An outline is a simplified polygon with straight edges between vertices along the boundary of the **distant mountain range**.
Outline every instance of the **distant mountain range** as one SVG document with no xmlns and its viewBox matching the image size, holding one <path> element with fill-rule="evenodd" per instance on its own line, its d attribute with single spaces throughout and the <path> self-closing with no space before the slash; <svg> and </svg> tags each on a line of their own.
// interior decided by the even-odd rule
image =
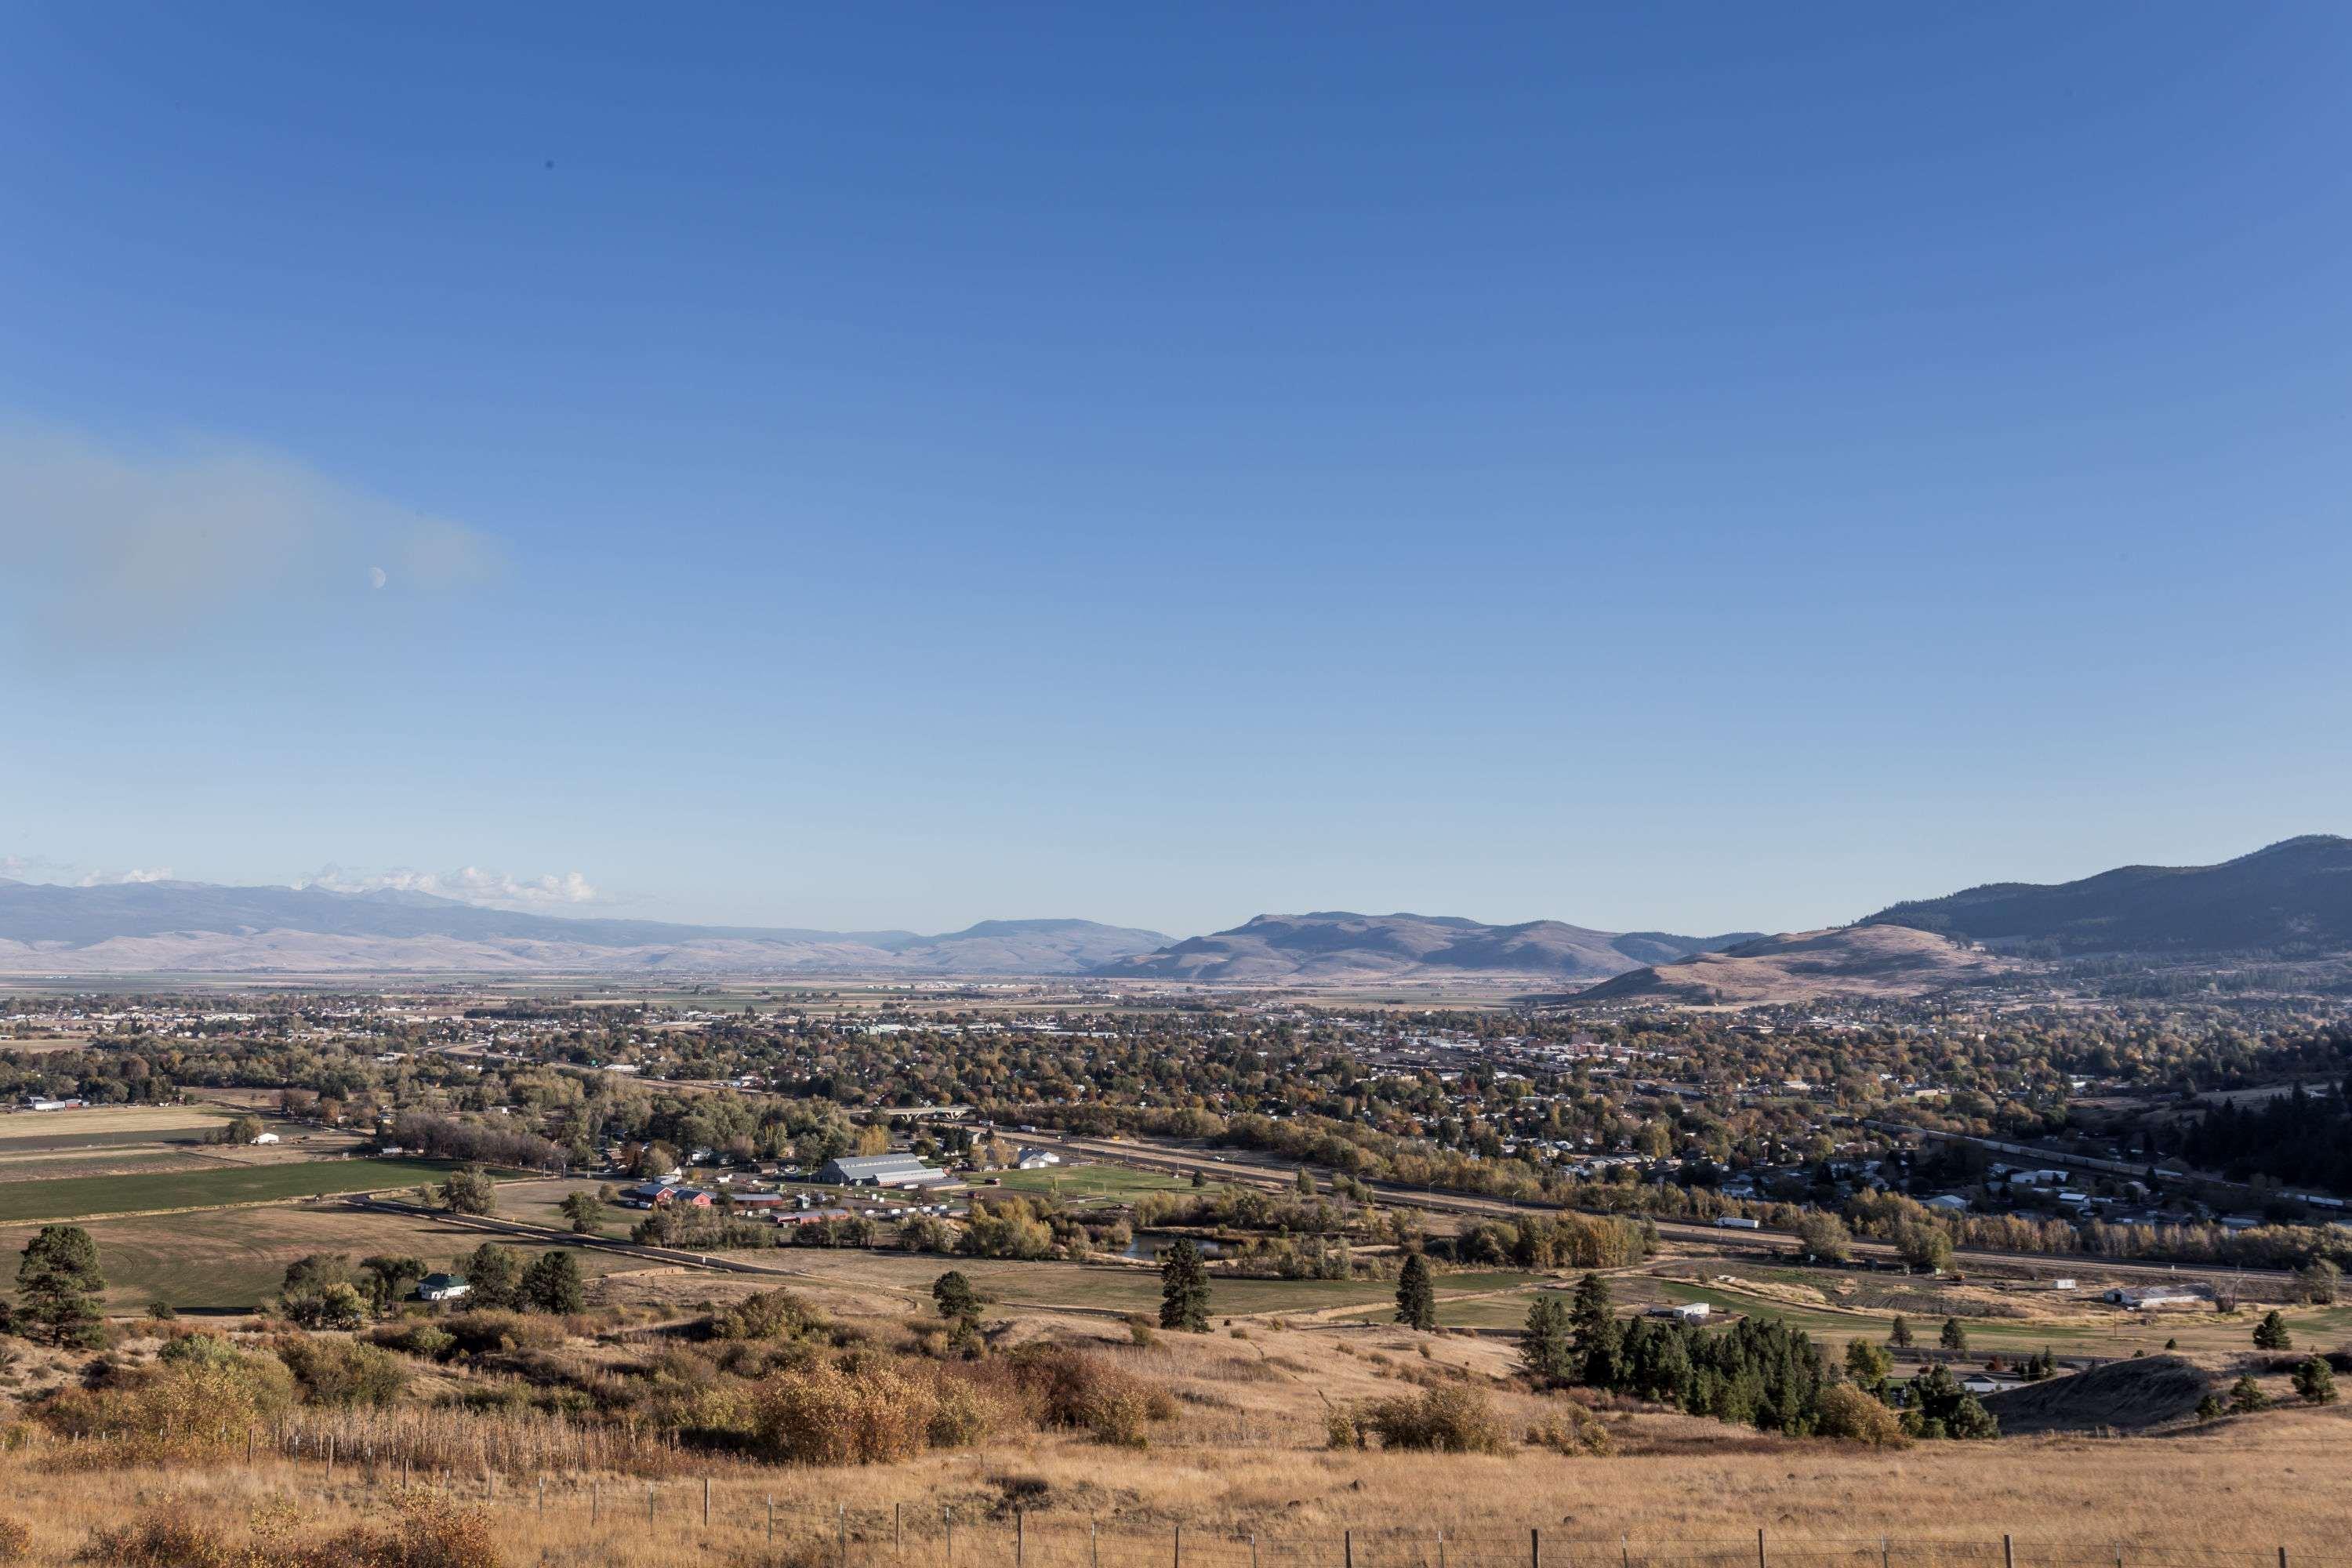
<svg viewBox="0 0 2352 1568">
<path fill-rule="evenodd" d="M 431 895 L 391 890 L 350 895 L 314 888 L 230 887 L 176 881 L 84 888 L 0 880 L 0 973 L 47 974 L 190 973 L 290 974 L 581 973 L 1023 974 L 1075 974 L 1118 957 L 1166 945 L 1164 933 L 1076 920 L 989 921 L 950 934 L 925 935 L 901 931 L 836 932 L 788 928 L 710 927 L 642 921 L 568 918 L 486 909 Z"/>
<path fill-rule="evenodd" d="M 1229 984 L 1324 983 L 1465 976 L 1517 976 L 1553 981 L 1598 979 L 1748 940 L 1759 933 L 1748 932 L 1701 939 L 1658 932 L 1608 932 L 1548 920 L 1498 927 L 1454 917 L 1325 911 L 1296 915 L 1259 915 L 1240 927 L 1108 962 L 1094 971 L 1103 976 Z"/>
<path fill-rule="evenodd" d="M 2061 884 L 1993 883 L 1937 899 L 1899 903 L 1843 929 L 1780 936 L 1629 973 L 1580 994 L 1585 998 L 1733 1004 L 1794 1000 L 1819 994 L 1915 994 L 2014 976 L 2046 960 L 2104 957 L 2162 965 L 2256 958 L 2301 960 L 2352 958 L 2352 838 L 2305 835 L 2214 866 L 2179 868 L 2133 866 Z"/>
<path fill-rule="evenodd" d="M 2310 835 L 2209 868 L 2127 867 L 2063 885 L 2003 883 L 1892 906 L 1845 928 L 1792 934 L 1612 932 L 1549 920 L 1498 926 L 1456 917 L 1338 912 L 1261 915 L 1235 928 L 1190 939 L 1076 920 L 989 921 L 950 934 L 708 926 L 502 911 L 423 894 L 162 882 L 86 888 L 0 881 L 0 973 L 18 974 L 685 973 L 712 975 L 1080 975 L 1147 981 L 1253 985 L 1486 979 L 1581 992 L 1595 999 L 1743 1002 L 1824 994 L 1909 994 L 2032 973 L 2053 960 L 2109 957 L 2159 965 L 2249 958 L 2352 961 L 2352 838 Z"/>
</svg>

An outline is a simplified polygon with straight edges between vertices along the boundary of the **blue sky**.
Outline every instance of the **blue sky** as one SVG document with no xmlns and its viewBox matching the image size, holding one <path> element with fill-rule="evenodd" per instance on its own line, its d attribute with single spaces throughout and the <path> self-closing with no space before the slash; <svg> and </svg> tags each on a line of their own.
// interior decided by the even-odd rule
<svg viewBox="0 0 2352 1568">
<path fill-rule="evenodd" d="M 2352 11 L 2330 5 L 1564 6 L 1100 7 L 276 7 L 16 6 L 0 34 L 0 852 L 23 875 L 413 882 L 545 907 L 845 928 L 1066 913 L 1191 932 L 1271 909 L 1391 909 L 1692 931 L 1820 924 L 1977 881 L 2222 858 L 2297 832 L 2345 830 L 2352 724 L 2344 638 L 2352 333 Z"/>
</svg>

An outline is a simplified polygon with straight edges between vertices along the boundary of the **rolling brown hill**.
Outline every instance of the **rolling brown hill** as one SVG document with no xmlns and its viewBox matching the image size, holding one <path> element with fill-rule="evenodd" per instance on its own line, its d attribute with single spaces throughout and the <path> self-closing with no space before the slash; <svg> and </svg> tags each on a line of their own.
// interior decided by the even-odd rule
<svg viewBox="0 0 2352 1568">
<path fill-rule="evenodd" d="M 1495 926 L 1457 917 L 1320 911 L 1296 915 L 1263 914 L 1239 927 L 1106 963 L 1094 971 L 1097 975 L 1234 984 L 1336 983 L 1483 975 L 1558 980 L 1595 979 L 1707 949 L 1748 941 L 1754 932 L 1694 938 L 1661 932 L 1610 932 L 1549 920 Z"/>
<path fill-rule="evenodd" d="M 1936 933 L 1899 926 L 1861 926 L 1770 936 L 1625 973 L 1580 993 L 1579 1000 L 1644 1000 L 1696 1005 L 1744 1005 L 1792 1002 L 1822 995 L 1910 996 L 1999 978 L 2026 967 L 2018 963 L 1969 948 Z"/>
</svg>

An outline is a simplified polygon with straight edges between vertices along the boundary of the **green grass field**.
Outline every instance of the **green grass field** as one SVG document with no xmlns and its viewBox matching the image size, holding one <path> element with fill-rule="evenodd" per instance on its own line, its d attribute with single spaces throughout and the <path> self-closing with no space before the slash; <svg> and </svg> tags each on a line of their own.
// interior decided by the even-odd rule
<svg viewBox="0 0 2352 1568">
<path fill-rule="evenodd" d="M 362 1160 L 343 1160 L 268 1164 L 193 1172 L 79 1177 L 0 1184 L 0 1223 L 68 1219 L 161 1210 L 207 1207 L 407 1186 L 436 1178 L 451 1168 L 447 1162 Z"/>
</svg>

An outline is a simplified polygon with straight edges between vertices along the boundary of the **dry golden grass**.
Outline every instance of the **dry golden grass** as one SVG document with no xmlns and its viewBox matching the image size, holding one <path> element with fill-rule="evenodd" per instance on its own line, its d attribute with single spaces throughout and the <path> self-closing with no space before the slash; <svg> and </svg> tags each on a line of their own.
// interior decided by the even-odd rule
<svg viewBox="0 0 2352 1568">
<path fill-rule="evenodd" d="M 1198 1568 L 1240 1568 L 1255 1533 L 1263 1568 L 1338 1563 L 1346 1530 L 1363 1568 L 1431 1563 L 1443 1531 L 1451 1564 L 1526 1563 L 1530 1526 L 1543 1530 L 1549 1563 L 1626 1555 L 1650 1565 L 1715 1545 L 1733 1563 L 1750 1562 L 1759 1527 L 1779 1561 L 1876 1560 L 1882 1533 L 1893 1562 L 1996 1562 L 2001 1534 L 2017 1538 L 2019 1564 L 2111 1563 L 2118 1544 L 2129 1562 L 2268 1563 L 2283 1543 L 2296 1563 L 2338 1562 L 2352 1485 L 2339 1457 L 2351 1430 L 2338 1413 L 2290 1411 L 2170 1440 L 2032 1439 L 1990 1445 L 1927 1445 L 1891 1455 L 1735 1434 L 1672 1417 L 1636 1417 L 1646 1450 L 1598 1459 L 1529 1450 L 1497 1458 L 1193 1447 L 1131 1454 L 1066 1437 L 861 1468 L 751 1471 L 714 1465 L 707 1527 L 701 1480 L 551 1478 L 543 1513 L 535 1479 L 442 1478 L 438 1484 L 484 1507 L 506 1562 L 646 1568 L 761 1560 L 772 1499 L 780 1548 L 813 1548 L 809 1568 L 834 1559 L 845 1534 L 851 1568 L 946 1561 L 946 1509 L 954 1510 L 955 1563 L 1011 1568 L 1017 1506 L 1024 1568 L 1173 1568 L 1176 1527 L 1185 1531 L 1183 1562 Z M 233 1529 L 264 1503 L 289 1498 L 327 1527 L 353 1519 L 399 1485 L 397 1472 L 276 1462 L 202 1468 L 66 1471 L 23 1453 L 0 1458 L 0 1507 L 32 1525 L 31 1562 L 63 1568 L 97 1531 L 175 1499 Z"/>
<path fill-rule="evenodd" d="M 823 1568 L 847 1550 L 847 1568 L 949 1563 L 946 1510 L 955 1514 L 954 1565 L 1013 1568 L 1018 1508 L 1020 1568 L 1247 1568 L 1255 1533 L 1260 1568 L 1342 1568 L 1346 1531 L 1360 1568 L 1437 1568 L 1437 1533 L 1447 1536 L 1444 1568 L 1527 1565 L 1530 1527 L 1544 1531 L 1546 1566 L 1651 1568 L 1716 1552 L 1727 1568 L 1752 1563 L 1758 1529 L 1788 1568 L 1996 1567 L 2000 1535 L 2017 1537 L 2019 1568 L 2111 1565 L 2119 1542 L 2129 1563 L 2272 1565 L 2283 1543 L 2295 1564 L 2347 1560 L 2339 1526 L 2352 1512 L 2352 1411 L 2285 1409 L 2164 1436 L 2025 1438 L 1878 1451 L 1776 1437 L 1664 1412 L 1603 1408 L 1615 1455 L 1576 1458 L 1524 1447 L 1496 1458 L 1328 1450 L 1321 1414 L 1332 1405 L 1412 1392 L 1416 1383 L 1506 1373 L 1511 1347 L 1498 1340 L 1250 1323 L 1247 1336 L 1164 1334 L 1140 1347 L 1096 1318 L 1028 1314 L 1004 1338 L 1091 1342 L 1093 1352 L 1168 1391 L 1181 1413 L 1137 1453 L 1071 1434 L 1025 1435 L 864 1468 L 772 1468 L 655 1448 L 596 1474 L 550 1473 L 543 1514 L 531 1458 L 494 1478 L 470 1464 L 416 1479 L 482 1504 L 508 1563 L 667 1568 L 683 1563 Z M 401 1482 L 400 1469 L 341 1449 L 332 1479 L 316 1458 L 289 1463 L 268 1447 L 250 1469 L 236 1453 L 205 1465 L 115 1466 L 108 1455 L 34 1446 L 0 1457 L 0 1509 L 32 1524 L 32 1562 L 64 1568 L 99 1529 L 176 1497 L 230 1528 L 275 1498 L 320 1512 L 320 1531 L 347 1523 Z M 1560 1402 L 1496 1387 L 1493 1400 L 1515 1438 Z M 443 1454 L 467 1454 L 461 1414 L 433 1411 L 421 1417 L 452 1428 Z M 877 1313 L 866 1323 L 887 1334 L 904 1318 Z M 773 1556 L 765 1535 L 770 1499 L 779 1521 Z"/>
</svg>

